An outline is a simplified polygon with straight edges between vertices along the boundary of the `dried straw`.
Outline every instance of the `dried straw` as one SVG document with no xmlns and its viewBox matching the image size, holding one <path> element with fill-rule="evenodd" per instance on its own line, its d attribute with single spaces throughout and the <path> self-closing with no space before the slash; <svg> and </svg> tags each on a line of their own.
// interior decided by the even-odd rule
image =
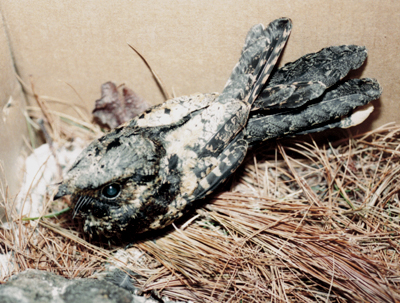
<svg viewBox="0 0 400 303">
<path fill-rule="evenodd" d="M 188 216 L 170 232 L 160 231 L 158 239 L 142 239 L 124 252 L 130 257 L 117 263 L 121 267 L 141 274 L 135 277 L 137 285 L 147 292 L 154 290 L 173 299 L 200 302 L 344 302 L 364 301 L 371 302 L 400 302 L 400 268 L 399 264 L 400 210 L 399 192 L 400 188 L 400 150 L 400 125 L 389 124 L 370 132 L 333 143 L 319 144 L 314 142 L 282 141 L 265 146 L 249 154 L 243 166 L 223 189 L 199 207 L 197 213 Z M 4 254 L 10 251 L 14 269 L 2 278 L 4 282 L 10 275 L 28 268 L 37 268 L 55 272 L 68 278 L 87 277 L 103 269 L 105 262 L 115 261 L 114 246 L 100 247 L 87 242 L 69 215 L 51 219 L 42 219 L 39 225 L 21 221 L 13 209 L 7 213 L 13 220 L 12 228 L 0 230 L 0 250 Z M 43 100 L 41 110 L 45 111 L 46 125 L 59 144 L 78 135 L 89 139 L 99 135 L 99 130 L 91 124 L 47 109 Z M 30 115 L 37 118 L 41 113 L 35 108 L 30 108 Z M 50 205 L 52 211 L 62 209 L 66 204 Z M 138 249 L 143 253 L 139 258 L 134 255 Z"/>
</svg>

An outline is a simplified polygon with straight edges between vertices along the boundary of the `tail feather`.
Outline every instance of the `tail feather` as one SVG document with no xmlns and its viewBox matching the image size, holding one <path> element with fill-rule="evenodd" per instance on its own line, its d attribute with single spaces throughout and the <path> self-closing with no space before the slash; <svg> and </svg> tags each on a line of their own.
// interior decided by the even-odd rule
<svg viewBox="0 0 400 303">
<path fill-rule="evenodd" d="M 310 81 L 308 82 L 296 82 L 289 85 L 279 85 L 264 89 L 262 92 L 253 104 L 252 111 L 263 110 L 268 110 L 291 109 L 301 107 L 309 101 L 319 97 L 324 93 L 326 87 L 323 83 L 319 81 L 315 82 Z"/>
<path fill-rule="evenodd" d="M 320 96 L 324 90 L 335 84 L 349 73 L 349 71 L 361 67 L 367 56 L 367 52 L 364 46 L 346 45 L 325 48 L 318 52 L 308 54 L 293 62 L 287 64 L 272 74 L 267 86 L 258 97 L 253 106 L 252 111 L 260 110 L 272 110 L 296 108 Z M 297 93 L 288 94 L 293 87 Z"/>
<path fill-rule="evenodd" d="M 342 83 L 324 95 L 320 101 L 302 109 L 278 114 L 254 118 L 250 118 L 245 130 L 246 134 L 245 139 L 251 144 L 257 141 L 261 141 L 273 138 L 309 133 L 337 126 L 349 126 L 344 122 L 336 124 L 343 117 L 347 116 L 357 107 L 362 106 L 379 97 L 382 91 L 381 87 L 377 81 L 373 79 L 366 78 L 364 79 L 352 79 Z"/>
<path fill-rule="evenodd" d="M 360 124 L 366 120 L 372 112 L 374 110 L 374 106 L 371 104 L 367 104 L 367 105 L 357 108 L 354 112 L 349 115 L 343 117 L 339 120 L 336 120 L 327 124 L 302 131 L 296 133 L 293 135 L 303 135 L 312 133 L 319 132 L 329 129 L 336 128 L 347 128 L 355 126 Z"/>
<path fill-rule="evenodd" d="M 348 45 L 344 45 L 340 46 L 333 46 L 325 48 L 318 52 L 308 54 L 291 63 L 286 64 L 275 73 L 271 78 L 267 86 L 270 87 L 281 84 L 290 84 L 294 82 L 307 81 L 319 81 L 330 87 L 347 75 L 349 71 L 359 68 L 363 63 L 367 57 L 367 51 L 364 46 Z"/>
</svg>

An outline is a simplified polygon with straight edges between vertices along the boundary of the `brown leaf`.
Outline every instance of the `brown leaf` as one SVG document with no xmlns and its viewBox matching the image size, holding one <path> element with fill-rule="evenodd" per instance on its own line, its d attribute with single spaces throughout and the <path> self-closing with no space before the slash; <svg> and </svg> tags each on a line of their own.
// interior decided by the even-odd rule
<svg viewBox="0 0 400 303">
<path fill-rule="evenodd" d="M 127 121 L 139 115 L 151 106 L 141 97 L 138 95 L 132 90 L 126 87 L 125 86 L 122 90 L 124 99 L 125 111 L 124 111 Z"/>
<path fill-rule="evenodd" d="M 124 123 L 130 120 L 141 113 L 149 107 L 149 105 L 143 98 L 139 96 L 131 89 L 124 87 L 122 90 L 122 96 L 115 84 L 111 82 L 106 82 L 101 87 L 101 98 L 97 100 L 96 99 L 95 108 L 92 113 L 93 115 L 94 122 L 103 127 L 111 129 L 115 128 Z"/>
</svg>

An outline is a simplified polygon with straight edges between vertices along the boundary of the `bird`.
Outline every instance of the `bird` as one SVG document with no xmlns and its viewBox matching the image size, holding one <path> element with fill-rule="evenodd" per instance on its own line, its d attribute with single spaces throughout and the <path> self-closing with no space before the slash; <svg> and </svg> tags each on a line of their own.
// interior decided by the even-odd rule
<svg viewBox="0 0 400 303">
<path fill-rule="evenodd" d="M 253 26 L 247 34 L 240 58 L 221 93 L 196 94 L 174 98 L 148 109 L 143 113 L 92 142 L 83 150 L 65 176 L 53 199 L 69 196 L 74 209 L 73 214 L 78 215 L 84 220 L 84 231 L 92 235 L 118 237 L 123 234 L 133 237 L 141 233 L 166 227 L 188 211 L 197 207 L 197 201 L 209 195 L 233 173 L 243 161 L 249 149 L 266 140 L 316 132 L 335 127 L 346 128 L 360 123 L 366 119 L 373 109 L 369 102 L 380 97 L 382 89 L 377 80 L 369 78 L 343 80 L 349 71 L 359 68 L 368 56 L 364 46 L 348 45 L 332 46 L 304 56 L 277 69 L 276 65 L 292 30 L 292 21 L 288 18 L 278 18 L 265 27 L 261 24 Z"/>
</svg>

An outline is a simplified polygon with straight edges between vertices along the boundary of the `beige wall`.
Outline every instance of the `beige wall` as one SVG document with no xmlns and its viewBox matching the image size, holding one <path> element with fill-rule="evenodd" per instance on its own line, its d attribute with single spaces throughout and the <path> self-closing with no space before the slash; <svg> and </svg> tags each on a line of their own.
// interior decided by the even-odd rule
<svg viewBox="0 0 400 303">
<path fill-rule="evenodd" d="M 85 108 L 91 110 L 95 101 L 100 95 L 100 84 L 110 80 L 119 84 L 125 83 L 153 104 L 163 101 L 162 96 L 145 65 L 128 46 L 127 41 L 143 53 L 164 81 L 167 87 L 178 95 L 200 92 L 220 91 L 237 59 L 247 31 L 253 25 L 261 22 L 265 24 L 284 15 L 293 19 L 294 29 L 280 64 L 296 59 L 309 52 L 317 51 L 326 46 L 344 44 L 366 45 L 369 50 L 369 59 L 362 72 L 362 76 L 378 78 L 385 90 L 380 101 L 375 103 L 377 110 L 364 126 L 375 127 L 390 121 L 400 122 L 399 108 L 400 42 L 400 1 L 376 0 L 351 1 L 347 0 L 327 1 L 316 0 L 294 1 L 251 0 L 247 1 L 198 0 L 106 1 L 65 1 L 61 0 L 47 1 L 24 1 L 0 0 L 0 5 L 6 24 L 17 69 L 23 80 L 28 83 L 30 74 L 35 83 L 38 93 L 76 103 L 81 103 L 75 93 L 66 83 L 72 85 L 83 99 Z M 6 71 L 1 73 L 2 99 L 3 105 L 16 87 L 5 37 L 1 31 L 1 55 Z M 8 148 L 12 142 L 7 132 L 1 135 Z M 21 119 L 20 111 L 14 108 L 15 114 Z M 17 126 L 24 125 L 24 120 L 18 120 Z M 53 105 L 60 110 L 66 110 L 61 105 Z M 16 134 L 19 128 L 11 131 Z"/>
<path fill-rule="evenodd" d="M 26 125 L 23 113 L 25 101 L 21 88 L 15 76 L 15 72 L 13 62 L 8 44 L 7 33 L 1 18 L 0 19 L 0 164 L 4 170 L 0 169 L 0 201 L 4 199 L 2 195 L 6 190 L 6 183 L 8 186 L 8 195 L 13 196 L 17 193 L 19 180 L 22 174 L 20 170 L 22 162 L 20 156 L 24 145 L 23 136 L 26 136 Z M 0 220 L 3 213 L 0 208 Z M 8 182 L 5 182 L 5 176 Z"/>
</svg>

